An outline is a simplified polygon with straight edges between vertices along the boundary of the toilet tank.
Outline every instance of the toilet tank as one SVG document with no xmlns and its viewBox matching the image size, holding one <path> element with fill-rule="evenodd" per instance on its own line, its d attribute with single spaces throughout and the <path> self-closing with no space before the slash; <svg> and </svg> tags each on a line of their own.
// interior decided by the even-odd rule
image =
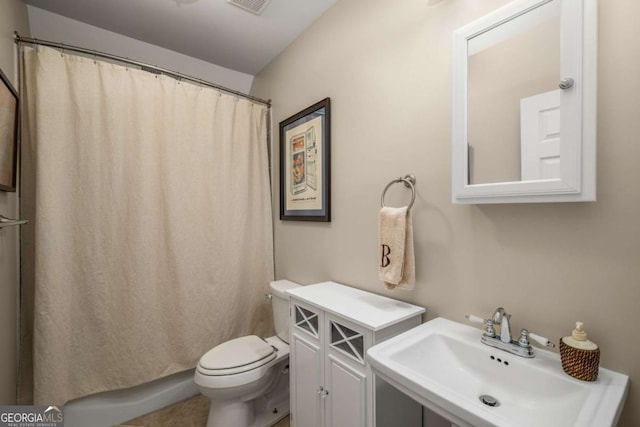
<svg viewBox="0 0 640 427">
<path fill-rule="evenodd" d="M 290 322 L 289 303 L 289 295 L 286 290 L 302 286 L 298 284 L 287 280 L 277 280 L 270 283 L 275 331 L 277 336 L 286 343 L 289 343 Z"/>
</svg>

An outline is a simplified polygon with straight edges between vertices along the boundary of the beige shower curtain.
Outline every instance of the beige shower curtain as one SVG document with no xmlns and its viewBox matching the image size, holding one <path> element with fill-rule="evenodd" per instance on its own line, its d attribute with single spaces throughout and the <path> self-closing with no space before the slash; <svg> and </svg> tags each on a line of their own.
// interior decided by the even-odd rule
<svg viewBox="0 0 640 427">
<path fill-rule="evenodd" d="M 24 270 L 32 263 L 34 274 L 25 273 L 24 313 L 33 313 L 33 376 L 35 405 L 60 404 L 83 395 L 131 386 L 194 367 L 202 353 L 224 340 L 252 332 L 260 334 L 270 332 L 270 308 L 264 296 L 273 274 L 271 206 L 266 137 L 266 107 L 212 90 L 143 71 L 41 48 L 25 50 L 25 87 L 28 112 L 24 152 L 24 195 L 27 211 L 33 208 L 33 237 L 25 236 Z M 28 319 L 22 335 L 26 342 L 30 339 Z"/>
</svg>

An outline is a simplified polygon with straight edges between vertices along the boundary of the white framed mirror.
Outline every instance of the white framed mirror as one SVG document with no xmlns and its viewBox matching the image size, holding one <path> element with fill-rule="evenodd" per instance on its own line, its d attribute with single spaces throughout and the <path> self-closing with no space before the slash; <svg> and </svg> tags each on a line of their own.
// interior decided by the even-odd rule
<svg viewBox="0 0 640 427">
<path fill-rule="evenodd" d="M 461 28 L 454 33 L 453 50 L 452 185 L 452 199 L 454 203 L 512 203 L 594 201 L 596 196 L 596 64 L 597 42 L 597 0 L 517 0 Z"/>
</svg>

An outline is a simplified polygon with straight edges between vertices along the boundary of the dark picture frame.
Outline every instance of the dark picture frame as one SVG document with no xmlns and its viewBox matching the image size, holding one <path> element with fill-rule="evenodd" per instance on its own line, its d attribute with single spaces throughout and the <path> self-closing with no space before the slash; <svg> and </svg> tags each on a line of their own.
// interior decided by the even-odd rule
<svg viewBox="0 0 640 427">
<path fill-rule="evenodd" d="M 330 167 L 330 98 L 326 98 L 319 102 L 280 122 L 280 220 L 331 222 L 331 205 L 330 198 L 331 190 Z"/>
<path fill-rule="evenodd" d="M 0 85 L 0 191 L 11 192 L 16 192 L 18 148 L 19 99 L 18 94 L 5 74 L 0 69 L 0 80 L 3 82 Z"/>
</svg>

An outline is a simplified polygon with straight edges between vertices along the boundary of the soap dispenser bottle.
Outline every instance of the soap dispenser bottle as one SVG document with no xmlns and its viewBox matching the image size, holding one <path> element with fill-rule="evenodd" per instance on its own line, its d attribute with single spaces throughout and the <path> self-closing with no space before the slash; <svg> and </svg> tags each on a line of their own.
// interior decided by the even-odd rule
<svg viewBox="0 0 640 427">
<path fill-rule="evenodd" d="M 571 335 L 561 338 L 559 344 L 560 353 L 563 370 L 569 375 L 575 378 L 585 381 L 596 381 L 598 374 L 600 351 L 597 345 L 587 339 L 587 333 L 584 331 L 582 322 L 576 322 L 576 326 Z"/>
</svg>

